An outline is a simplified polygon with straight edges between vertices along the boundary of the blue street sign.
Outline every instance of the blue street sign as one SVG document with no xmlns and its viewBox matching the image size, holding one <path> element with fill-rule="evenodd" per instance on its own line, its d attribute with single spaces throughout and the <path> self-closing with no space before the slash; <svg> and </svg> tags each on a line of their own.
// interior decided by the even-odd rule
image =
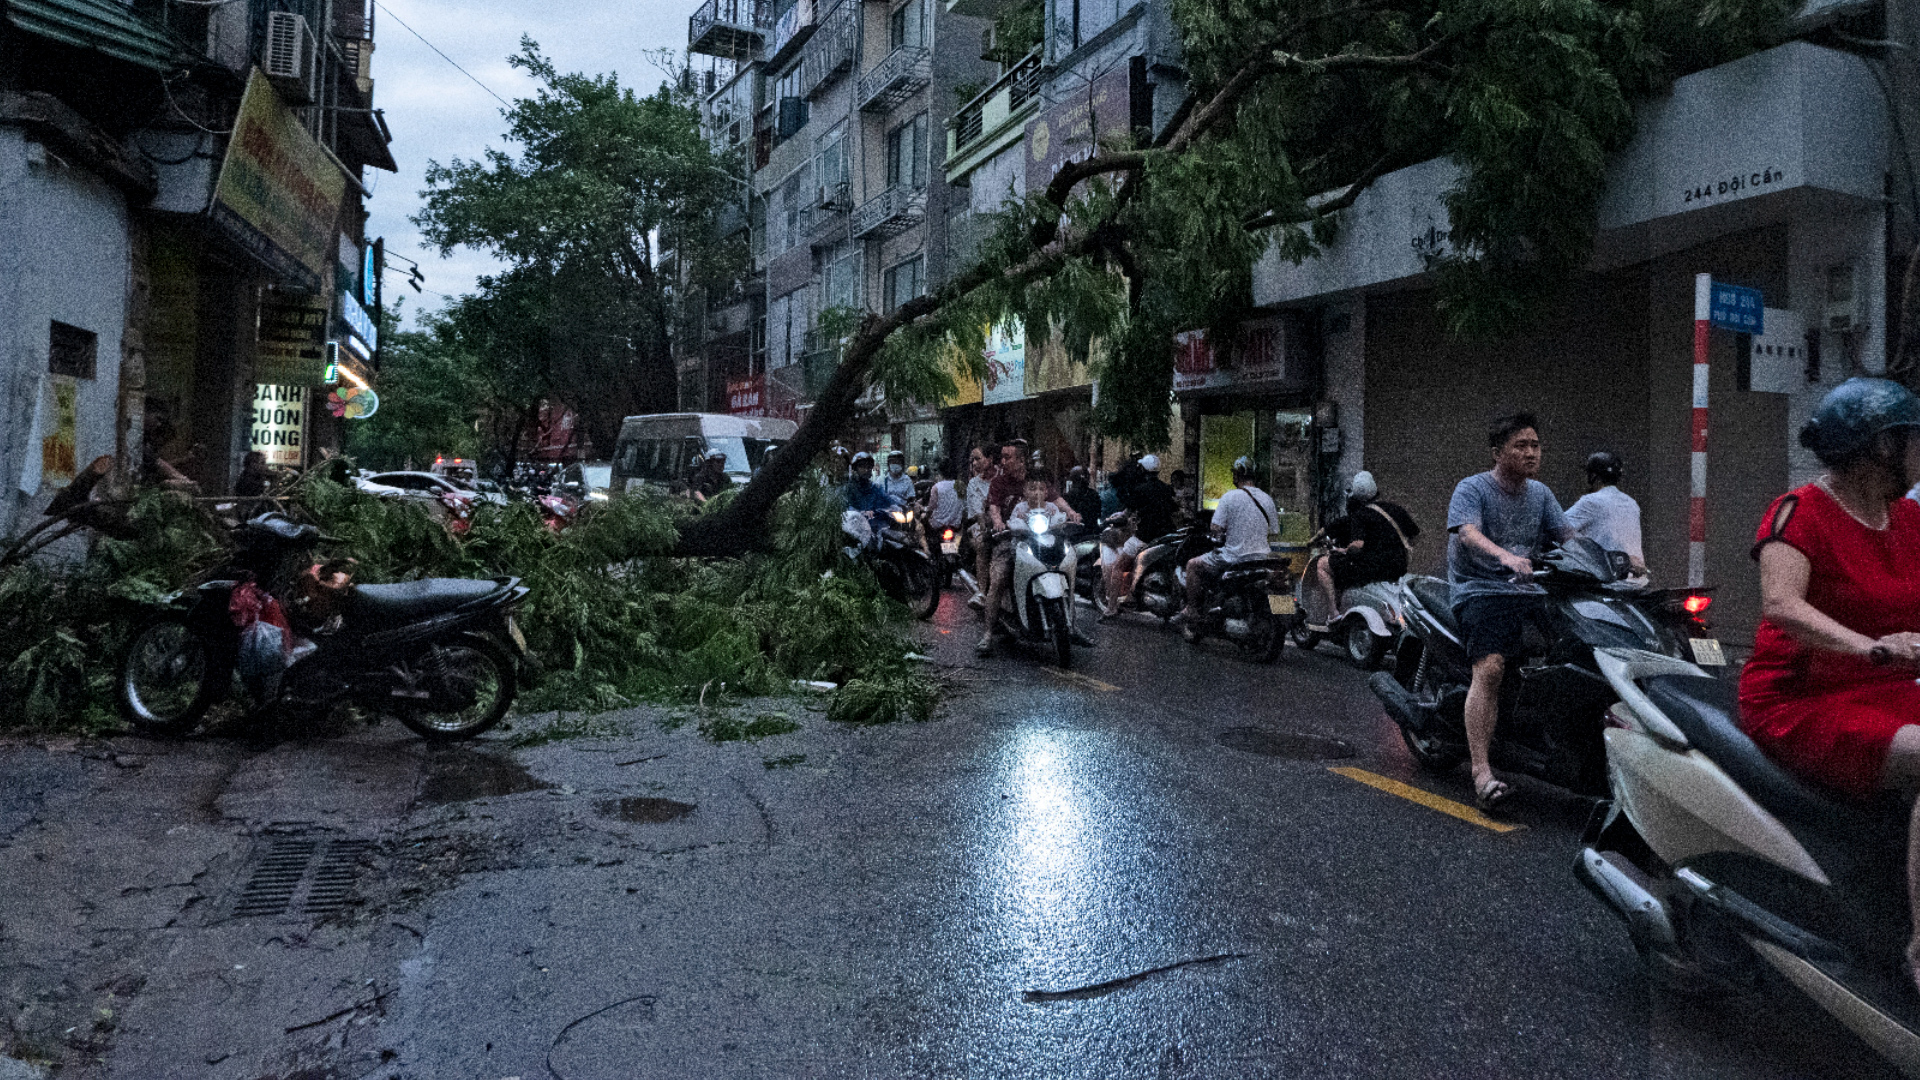
<svg viewBox="0 0 1920 1080">
<path fill-rule="evenodd" d="M 1710 325 L 1755 336 L 1764 334 L 1764 310 L 1762 294 L 1759 289 L 1720 283 L 1712 282 L 1709 312 Z"/>
</svg>

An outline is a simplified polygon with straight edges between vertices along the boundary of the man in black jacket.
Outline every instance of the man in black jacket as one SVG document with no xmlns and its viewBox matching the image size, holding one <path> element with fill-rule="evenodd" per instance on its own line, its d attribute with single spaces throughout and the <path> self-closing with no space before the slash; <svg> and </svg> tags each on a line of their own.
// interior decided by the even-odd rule
<svg viewBox="0 0 1920 1080">
<path fill-rule="evenodd" d="M 1376 581 L 1396 581 L 1407 572 L 1409 550 L 1420 530 L 1407 511 L 1398 504 L 1379 499 L 1376 481 L 1368 471 L 1356 473 L 1348 488 L 1347 515 L 1328 524 L 1324 532 L 1334 544 L 1333 552 L 1315 566 L 1324 619 L 1337 614 L 1339 593 Z M 1310 620 L 1307 628 L 1325 633 L 1330 627 Z"/>
<path fill-rule="evenodd" d="M 1139 520 L 1138 535 L 1149 543 L 1174 531 L 1177 511 L 1173 488 L 1158 476 L 1160 461 L 1156 455 L 1146 454 L 1139 461 L 1142 473 L 1133 485 L 1123 493 L 1122 502 L 1127 509 L 1136 513 Z"/>
</svg>

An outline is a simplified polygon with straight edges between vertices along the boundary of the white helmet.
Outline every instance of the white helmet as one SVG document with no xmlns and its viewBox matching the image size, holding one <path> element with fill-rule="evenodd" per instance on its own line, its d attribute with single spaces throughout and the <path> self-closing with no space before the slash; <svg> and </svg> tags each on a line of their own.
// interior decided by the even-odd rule
<svg viewBox="0 0 1920 1080">
<path fill-rule="evenodd" d="M 1140 466 L 1148 473 L 1157 473 L 1160 467 L 1160 461 L 1157 455 L 1149 453 L 1139 459 Z"/>
<path fill-rule="evenodd" d="M 1371 473 L 1363 470 L 1355 474 L 1348 486 L 1347 497 L 1370 501 L 1378 495 L 1377 483 Z"/>
</svg>

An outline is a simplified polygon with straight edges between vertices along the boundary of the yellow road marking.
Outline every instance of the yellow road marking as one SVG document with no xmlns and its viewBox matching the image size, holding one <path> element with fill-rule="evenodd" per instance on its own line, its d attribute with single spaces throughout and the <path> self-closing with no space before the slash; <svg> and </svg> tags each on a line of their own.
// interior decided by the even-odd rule
<svg viewBox="0 0 1920 1080">
<path fill-rule="evenodd" d="M 1058 678 L 1101 692 L 1116 692 L 1121 689 L 1117 686 L 1104 682 L 1086 675 L 1053 667 L 1043 668 Z"/>
<path fill-rule="evenodd" d="M 1475 825 L 1500 833 L 1522 830 L 1525 826 L 1501 821 L 1488 817 L 1477 808 L 1445 798 L 1386 777 L 1353 767 L 1332 767 L 1330 771 L 1369 786 Z"/>
</svg>

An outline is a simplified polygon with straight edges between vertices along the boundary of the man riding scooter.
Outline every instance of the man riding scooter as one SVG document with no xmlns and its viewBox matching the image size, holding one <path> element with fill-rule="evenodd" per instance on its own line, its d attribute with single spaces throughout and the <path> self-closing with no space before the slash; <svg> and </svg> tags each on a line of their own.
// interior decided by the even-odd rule
<svg viewBox="0 0 1920 1080">
<path fill-rule="evenodd" d="M 1221 546 L 1187 561 L 1186 606 L 1170 621 L 1180 626 L 1183 638 L 1190 644 L 1198 641 L 1198 633 L 1190 624 L 1200 616 L 1202 599 L 1208 587 L 1216 583 L 1228 567 L 1243 561 L 1268 557 L 1271 552 L 1269 537 L 1277 525 L 1277 509 L 1271 497 L 1254 485 L 1254 463 L 1250 457 L 1242 456 L 1233 462 L 1231 469 L 1234 488 L 1224 494 L 1217 503 L 1209 528 L 1211 535 L 1222 540 Z"/>
<path fill-rule="evenodd" d="M 1369 471 L 1357 472 L 1347 487 L 1347 515 L 1328 524 L 1324 532 L 1333 546 L 1327 557 L 1313 562 L 1313 580 L 1317 586 L 1315 612 L 1320 618 L 1307 620 L 1306 631 L 1327 635 L 1343 612 L 1338 598 L 1349 590 L 1375 582 L 1394 582 L 1407 573 L 1409 551 L 1421 530 L 1401 505 L 1378 498 L 1377 482 Z"/>
<path fill-rule="evenodd" d="M 995 621 L 1010 589 L 1013 564 L 1013 548 L 1011 539 L 995 537 L 1009 530 L 1009 520 L 1015 506 L 1024 500 L 1027 477 L 1027 442 L 1023 439 L 1016 439 L 1000 446 L 1000 469 L 989 485 L 986 507 L 985 539 L 993 544 L 990 569 L 991 579 L 982 613 L 982 636 L 975 647 L 981 657 L 992 654 Z M 1079 522 L 1079 517 L 1049 483 L 1041 501 L 1062 511 L 1070 522 Z M 1091 645 L 1091 640 L 1080 640 L 1076 629 L 1076 644 Z"/>
</svg>

